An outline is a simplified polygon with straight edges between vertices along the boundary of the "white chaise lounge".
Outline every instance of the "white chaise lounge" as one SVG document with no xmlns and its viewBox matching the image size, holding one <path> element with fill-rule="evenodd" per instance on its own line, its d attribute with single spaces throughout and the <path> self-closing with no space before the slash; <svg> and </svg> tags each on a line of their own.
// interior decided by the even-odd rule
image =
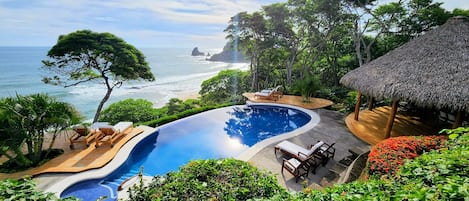
<svg viewBox="0 0 469 201">
<path fill-rule="evenodd" d="M 277 151 L 280 151 L 290 156 L 295 159 L 301 163 L 307 163 L 309 167 L 307 168 L 311 170 L 314 175 L 316 170 L 316 168 L 321 164 L 325 165 L 323 160 L 324 158 L 319 155 L 317 155 L 317 152 L 320 151 L 320 147 L 324 145 L 325 143 L 319 140 L 316 144 L 308 146 L 311 148 L 305 148 L 286 140 L 281 142 L 274 147 L 275 155 L 277 155 Z M 283 166 L 282 164 L 282 170 L 284 167 Z"/>
<path fill-rule="evenodd" d="M 277 151 L 282 151 L 282 152 L 287 154 L 302 161 L 305 160 L 314 154 L 324 143 L 325 142 L 319 141 L 313 145 L 311 145 L 309 149 L 307 149 L 303 147 L 286 140 L 281 142 L 274 147 L 275 154 L 277 154 Z"/>
<path fill-rule="evenodd" d="M 276 86 L 278 87 L 267 89 L 261 90 L 260 92 L 256 92 L 254 95 L 255 98 L 261 98 L 277 100 L 282 96 L 282 90 L 281 92 L 282 86 Z"/>
</svg>

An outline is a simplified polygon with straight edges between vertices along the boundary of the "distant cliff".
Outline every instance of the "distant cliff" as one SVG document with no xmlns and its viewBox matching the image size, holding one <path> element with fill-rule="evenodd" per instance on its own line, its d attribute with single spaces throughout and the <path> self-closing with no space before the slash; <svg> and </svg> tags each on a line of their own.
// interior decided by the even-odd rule
<svg viewBox="0 0 469 201">
<path fill-rule="evenodd" d="M 191 55 L 194 56 L 204 56 L 205 54 L 204 53 L 199 51 L 198 48 L 199 47 L 195 47 L 192 51 Z"/>
<path fill-rule="evenodd" d="M 247 61 L 246 58 L 242 52 L 240 51 L 233 50 L 230 46 L 230 44 L 226 44 L 222 52 L 217 54 L 214 54 L 210 57 L 206 59 L 209 61 L 215 61 L 231 63 L 242 63 Z"/>
</svg>

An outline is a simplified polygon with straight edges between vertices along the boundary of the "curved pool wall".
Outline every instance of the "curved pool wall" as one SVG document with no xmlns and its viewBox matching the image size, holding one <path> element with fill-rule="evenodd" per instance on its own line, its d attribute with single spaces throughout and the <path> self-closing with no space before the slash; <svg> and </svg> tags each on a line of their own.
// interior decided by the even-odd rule
<svg viewBox="0 0 469 201">
<path fill-rule="evenodd" d="M 274 143 L 280 142 L 287 139 L 303 134 L 310 130 L 317 125 L 320 121 L 320 116 L 315 112 L 311 110 L 295 106 L 289 105 L 280 104 L 272 103 L 258 103 L 246 102 L 248 106 L 254 105 L 258 105 L 277 106 L 291 108 L 295 109 L 307 114 L 311 117 L 310 121 L 306 124 L 292 131 L 269 138 L 257 143 L 236 157 L 235 158 L 239 160 L 248 161 L 256 154 L 261 150 L 266 147 Z"/>
<path fill-rule="evenodd" d="M 112 177 L 115 172 L 119 172 L 118 169 L 123 167 L 125 163 L 134 163 L 129 155 L 135 151 L 134 147 L 145 139 L 150 139 L 152 135 L 156 138 L 158 130 L 186 120 L 192 118 L 197 118 L 204 113 L 200 113 L 162 126 L 155 129 L 153 128 L 141 126 L 140 128 L 144 129 L 143 133 L 135 137 L 124 145 L 113 160 L 103 168 L 84 172 L 73 175 L 53 185 L 45 191 L 53 192 L 58 196 L 69 187 L 75 184 L 78 184 L 83 181 L 88 180 L 101 180 L 104 178 Z M 258 151 L 264 147 L 271 144 L 306 132 L 319 123 L 319 115 L 312 111 L 297 107 L 278 104 L 264 104 L 255 103 L 247 105 L 252 105 L 279 106 L 298 110 L 309 115 L 311 118 L 309 122 L 293 131 L 278 135 L 264 140 L 248 148 L 244 147 L 232 149 L 227 146 L 222 146 L 227 150 L 231 152 L 235 151 L 238 159 L 247 161 Z M 206 123 L 210 122 L 209 118 L 217 119 L 217 116 L 203 117 L 208 118 Z M 226 108 L 220 108 L 219 110 L 226 110 Z M 158 139 L 158 142 L 165 141 Z M 235 107 L 244 107 L 242 106 L 232 106 Z M 210 113 L 210 111 L 206 112 L 206 113 Z M 203 144 L 202 147 L 207 144 Z M 181 162 L 186 163 L 187 161 Z M 159 138 L 163 136 L 158 136 Z"/>
</svg>

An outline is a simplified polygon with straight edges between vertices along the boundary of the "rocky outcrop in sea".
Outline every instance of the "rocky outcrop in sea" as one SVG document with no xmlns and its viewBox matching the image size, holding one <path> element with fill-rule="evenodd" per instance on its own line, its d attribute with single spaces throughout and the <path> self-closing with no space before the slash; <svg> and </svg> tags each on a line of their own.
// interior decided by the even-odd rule
<svg viewBox="0 0 469 201">
<path fill-rule="evenodd" d="M 214 54 L 210 57 L 206 59 L 209 61 L 214 61 L 232 63 L 242 63 L 247 62 L 245 55 L 240 51 L 236 50 L 235 50 L 231 47 L 229 43 L 227 44 L 226 44 L 221 53 Z"/>
<path fill-rule="evenodd" d="M 198 47 L 195 47 L 192 51 L 191 55 L 194 56 L 205 56 L 204 52 L 200 52 L 198 49 Z"/>
</svg>

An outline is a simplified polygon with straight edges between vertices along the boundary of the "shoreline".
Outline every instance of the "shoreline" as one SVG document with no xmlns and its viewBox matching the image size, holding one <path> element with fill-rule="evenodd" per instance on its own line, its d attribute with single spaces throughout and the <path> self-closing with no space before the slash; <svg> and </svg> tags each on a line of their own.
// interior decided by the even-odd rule
<svg viewBox="0 0 469 201">
<path fill-rule="evenodd" d="M 183 101 L 185 101 L 189 99 L 200 99 L 200 94 L 199 96 L 198 92 L 180 92 L 176 94 L 176 98 L 181 99 Z"/>
</svg>

